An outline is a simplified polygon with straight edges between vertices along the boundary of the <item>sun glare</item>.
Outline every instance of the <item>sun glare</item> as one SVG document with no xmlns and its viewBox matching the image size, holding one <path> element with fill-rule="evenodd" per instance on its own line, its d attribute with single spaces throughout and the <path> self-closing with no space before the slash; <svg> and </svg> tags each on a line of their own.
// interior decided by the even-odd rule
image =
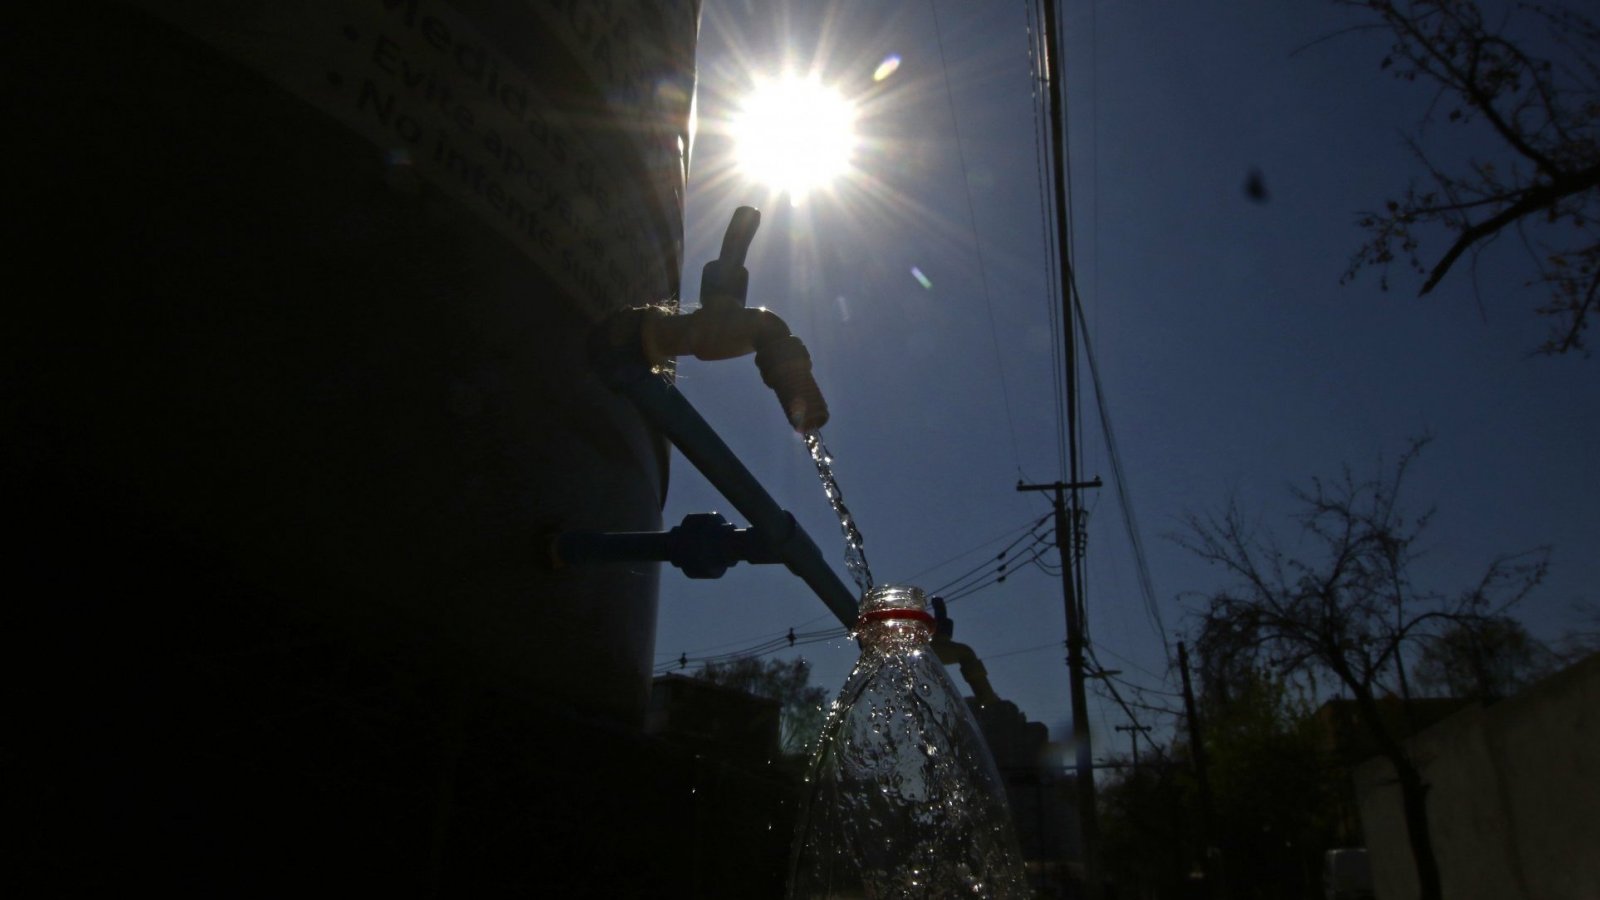
<svg viewBox="0 0 1600 900">
<path fill-rule="evenodd" d="M 855 110 L 848 101 L 813 78 L 789 76 L 773 81 L 760 81 L 745 100 L 733 125 L 738 168 L 745 177 L 788 194 L 793 202 L 800 202 L 809 192 L 824 187 L 848 171 L 855 143 Z"/>
</svg>

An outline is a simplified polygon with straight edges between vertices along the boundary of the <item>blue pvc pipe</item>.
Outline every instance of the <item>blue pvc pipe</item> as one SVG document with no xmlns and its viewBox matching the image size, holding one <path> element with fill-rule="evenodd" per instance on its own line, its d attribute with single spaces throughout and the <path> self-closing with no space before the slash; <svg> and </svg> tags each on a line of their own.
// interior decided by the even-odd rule
<svg viewBox="0 0 1600 900">
<path fill-rule="evenodd" d="M 567 532 L 554 537 L 551 547 L 554 561 L 562 565 L 593 563 L 645 561 L 669 562 L 690 578 L 703 579 L 721 578 L 728 568 L 740 562 L 763 564 L 784 562 L 757 529 L 739 529 L 716 512 L 687 515 L 682 524 L 666 532 Z"/>
<path fill-rule="evenodd" d="M 649 423 L 664 434 L 734 507 L 749 520 L 751 527 L 767 538 L 788 569 L 803 580 L 846 628 L 854 628 L 858 615 L 858 600 L 824 558 L 816 544 L 790 513 L 780 508 L 751 473 L 675 386 L 642 365 L 627 365 L 613 381 L 613 387 L 633 402 Z"/>
</svg>

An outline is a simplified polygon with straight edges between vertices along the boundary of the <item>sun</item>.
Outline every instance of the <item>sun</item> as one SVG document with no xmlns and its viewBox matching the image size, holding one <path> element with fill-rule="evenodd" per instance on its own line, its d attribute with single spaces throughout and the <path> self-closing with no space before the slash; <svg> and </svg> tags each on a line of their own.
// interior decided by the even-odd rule
<svg viewBox="0 0 1600 900">
<path fill-rule="evenodd" d="M 776 191 L 788 194 L 793 202 L 800 202 L 812 191 L 823 188 L 849 171 L 856 141 L 854 128 L 856 116 L 854 105 L 815 78 L 789 75 L 773 80 L 758 80 L 733 121 L 736 163 L 741 174 Z"/>
</svg>

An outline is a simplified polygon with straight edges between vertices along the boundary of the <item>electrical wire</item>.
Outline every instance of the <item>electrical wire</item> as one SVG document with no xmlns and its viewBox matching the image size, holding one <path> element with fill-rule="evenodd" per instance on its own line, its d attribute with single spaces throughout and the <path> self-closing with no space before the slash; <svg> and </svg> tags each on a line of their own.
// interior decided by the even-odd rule
<svg viewBox="0 0 1600 900">
<path fill-rule="evenodd" d="M 1097 658 L 1092 647 L 1086 646 L 1086 653 L 1098 672 L 1102 673 L 1102 677 L 1095 679 L 1099 686 L 1106 690 L 1128 718 L 1130 722 L 1137 730 L 1134 734 L 1143 736 L 1153 751 L 1161 751 L 1150 736 L 1150 731 L 1146 730 L 1133 710 L 1133 705 L 1126 701 L 1116 689 L 1116 680 L 1108 675 L 1107 671 Z"/>
<path fill-rule="evenodd" d="M 1097 650 L 1103 650 L 1123 664 L 1136 669 L 1148 676 L 1164 683 L 1171 677 L 1171 666 L 1166 675 L 1157 674 L 1144 667 L 1139 663 L 1110 649 L 1110 648 L 1097 645 Z"/>
<path fill-rule="evenodd" d="M 1116 441 L 1105 391 L 1089 332 L 1089 324 L 1076 278 L 1075 254 L 1076 238 L 1071 164 L 1061 166 L 1066 209 L 1060 211 L 1065 224 L 1067 257 L 1058 272 L 1053 254 L 1046 251 L 1047 280 L 1055 297 L 1064 291 L 1070 306 L 1070 316 L 1080 327 L 1073 329 L 1070 322 L 1061 322 L 1054 303 L 1049 303 L 1055 345 L 1065 344 L 1064 334 L 1073 334 L 1074 348 L 1082 346 L 1090 370 L 1097 411 L 1126 532 L 1134 559 L 1144 611 L 1159 638 L 1171 665 L 1169 642 L 1156 596 L 1141 532 L 1137 524 L 1125 470 Z M 1053 136 L 1042 130 L 1040 108 L 1041 94 L 1048 98 L 1048 92 L 1034 91 L 1034 116 L 1036 169 L 1038 173 L 1042 228 L 1046 241 L 1056 232 L 1049 213 L 1048 188 L 1055 183 L 1044 167 L 1041 147 L 1047 149 Z M 1058 356 L 1056 362 L 1058 444 L 1064 446 L 1070 443 L 1066 435 L 1081 429 L 1081 421 L 1067 422 L 1069 404 L 1061 398 L 1065 388 L 1067 362 Z M 1048 83 L 1047 68 L 1041 65 L 1045 53 L 1060 51 L 1059 36 L 1042 34 L 1030 41 L 1030 54 L 1037 83 Z M 1070 137 L 1067 92 L 1061 91 L 1061 132 L 1059 139 L 1064 155 L 1069 152 Z M 1086 578 L 1082 561 L 1069 576 L 1078 581 L 1080 604 L 1086 596 Z M 1029 33 L 1034 35 L 1039 16 L 1033 1 L 1026 4 Z M 1078 614 L 1086 635 L 1090 629 L 1087 604 L 1081 606 Z M 1091 116 L 1092 140 L 1098 142 L 1097 116 Z M 1095 39 L 1091 37 L 1091 68 L 1098 66 L 1094 54 Z M 1095 191 L 1092 214 L 1098 216 L 1098 191 Z"/>
<path fill-rule="evenodd" d="M 841 626 L 807 632 L 795 632 L 794 628 L 732 651 L 691 656 L 685 651 L 676 656 L 658 656 L 653 669 L 657 675 L 696 666 L 724 663 L 743 658 L 757 658 L 795 647 L 841 639 L 849 635 L 849 631 Z M 993 561 L 987 562 L 952 582 L 961 586 L 944 598 L 947 603 L 954 603 L 1001 583 L 1018 568 L 1031 563 L 1037 563 L 1042 555 L 1054 546 L 1047 537 L 1030 532 L 1016 540 Z M 1006 554 L 1031 535 L 1036 540 L 1006 562 Z M 730 645 L 724 644 L 706 649 L 717 649 Z M 1043 520 L 1031 524 L 1035 529 Z"/>
<path fill-rule="evenodd" d="M 951 604 L 1004 581 L 1018 569 L 1037 559 L 1042 549 L 1028 547 L 1012 560 L 1001 562 L 988 572 L 982 574 L 977 580 L 941 595 L 947 604 Z"/>
<path fill-rule="evenodd" d="M 787 631 L 771 632 L 709 646 L 681 651 L 677 654 L 657 654 L 654 668 L 657 674 L 685 668 L 689 665 L 712 661 L 726 661 L 743 656 L 758 656 L 788 648 L 790 633 L 795 637 L 794 646 L 845 637 L 849 631 L 839 626 L 813 631 L 796 631 L 819 621 L 831 618 L 831 614 L 825 614 L 790 627 Z M 1032 536 L 1036 542 L 1042 539 L 1036 530 L 1051 517 L 1048 513 L 1042 517 L 1030 520 L 916 573 L 912 578 L 931 572 L 1005 539 L 1020 531 L 1026 532 L 1013 540 L 995 559 L 1002 559 L 1013 551 L 1017 545 Z M 995 560 L 986 560 L 938 589 L 927 593 L 932 596 L 952 585 L 962 582 L 991 565 Z M 739 649 L 722 653 L 711 653 L 735 646 Z"/>
<path fill-rule="evenodd" d="M 954 561 L 1000 541 L 1020 531 L 1036 531 L 1038 527 L 1050 518 L 1050 513 L 1019 526 L 1013 528 L 994 538 L 973 547 L 939 563 L 906 577 L 906 581 L 911 581 L 923 575 L 936 570 Z M 930 596 L 939 593 L 938 589 L 928 592 Z"/>
<path fill-rule="evenodd" d="M 1065 473 L 1068 467 L 1067 457 L 1064 342 L 1061 317 L 1059 313 L 1060 280 L 1054 248 L 1056 241 L 1056 225 L 1049 213 L 1051 207 L 1050 190 L 1054 182 L 1044 159 L 1050 147 L 1051 136 L 1045 125 L 1049 92 L 1039 87 L 1049 85 L 1047 54 L 1054 52 L 1037 16 L 1037 0 L 1024 0 L 1029 36 L 1030 82 L 1035 139 L 1034 145 L 1041 226 L 1041 250 L 1045 265 L 1045 304 L 1051 333 L 1052 383 L 1056 429 L 1058 471 Z"/>
<path fill-rule="evenodd" d="M 984 655 L 983 660 L 987 663 L 991 663 L 996 660 L 1019 655 L 1034 653 L 1053 648 L 1059 649 L 1064 647 L 1065 641 L 1058 640 L 1045 644 Z"/>
<path fill-rule="evenodd" d="M 1112 471 L 1112 477 L 1126 533 L 1134 558 L 1139 587 L 1146 613 L 1161 640 L 1163 650 L 1171 667 L 1170 645 L 1158 603 L 1140 530 L 1137 523 L 1128 485 L 1128 481 L 1115 437 L 1103 383 L 1092 345 L 1085 332 L 1082 343 L 1090 372 L 1101 431 Z M 1074 312 L 1086 333 L 1087 323 L 1075 281 L 1070 281 Z"/>
<path fill-rule="evenodd" d="M 703 657 L 689 657 L 685 654 L 676 659 L 654 665 L 654 674 L 659 675 L 692 667 L 699 668 L 710 665 L 730 662 L 745 658 L 758 658 L 791 648 L 835 641 L 848 636 L 848 631 L 841 627 L 819 632 L 803 638 L 798 635 L 796 640 L 791 644 L 786 638 L 776 645 L 763 645 L 739 652 Z"/>
<path fill-rule="evenodd" d="M 955 138 L 969 221 L 969 227 L 977 262 L 981 291 L 987 312 L 997 371 L 1001 386 L 1003 403 L 1013 450 L 1013 461 L 1021 474 L 1021 456 L 1004 362 L 987 274 L 987 268 L 978 229 L 970 179 L 949 74 L 943 37 L 936 0 L 928 0 L 937 43 L 943 83 Z"/>
<path fill-rule="evenodd" d="M 927 592 L 928 596 L 944 596 L 948 600 L 948 594 L 963 590 L 967 581 L 975 576 L 984 578 L 981 574 L 998 563 L 998 570 L 1002 571 L 1010 566 L 1006 560 L 1026 538 L 1033 537 L 1033 542 L 1018 552 L 1019 556 L 1036 546 L 1051 540 L 1050 536 L 1037 534 L 1037 529 L 1048 516 L 1033 524 L 1028 534 L 1020 536 L 990 560 L 986 560 L 953 579 Z"/>
</svg>

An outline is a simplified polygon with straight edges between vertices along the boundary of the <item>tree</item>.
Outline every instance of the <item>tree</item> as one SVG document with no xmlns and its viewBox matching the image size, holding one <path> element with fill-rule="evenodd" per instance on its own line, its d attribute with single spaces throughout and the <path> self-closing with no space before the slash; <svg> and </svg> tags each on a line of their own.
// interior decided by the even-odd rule
<svg viewBox="0 0 1600 900">
<path fill-rule="evenodd" d="M 1238 899 L 1307 896 L 1315 889 L 1314 876 L 1321 852 L 1333 841 L 1335 773 L 1325 752 L 1308 703 L 1286 680 L 1260 668 L 1233 682 L 1225 694 L 1207 686 L 1201 697 L 1209 775 L 1215 806 L 1215 828 L 1230 896 Z"/>
<path fill-rule="evenodd" d="M 1304 536 L 1299 553 L 1293 556 L 1268 535 L 1258 537 L 1234 503 L 1219 514 L 1189 516 L 1180 544 L 1226 572 L 1231 583 L 1209 594 L 1201 618 L 1202 633 L 1223 643 L 1234 658 L 1274 667 L 1284 676 L 1329 674 L 1354 701 L 1360 721 L 1396 774 L 1412 854 L 1424 900 L 1439 900 L 1441 887 L 1426 814 L 1426 786 L 1400 735 L 1380 711 L 1379 698 L 1397 685 L 1405 696 L 1403 655 L 1414 642 L 1456 623 L 1478 621 L 1503 614 L 1542 581 L 1549 557 L 1546 549 L 1497 556 L 1485 565 L 1482 576 L 1455 594 L 1425 589 L 1412 581 L 1419 545 L 1433 512 L 1410 515 L 1402 504 L 1402 490 L 1408 471 L 1427 442 L 1426 438 L 1413 441 L 1392 471 L 1358 480 L 1348 468 L 1335 480 L 1312 479 L 1309 487 L 1292 490 Z"/>
<path fill-rule="evenodd" d="M 1573 612 L 1577 614 L 1580 620 L 1578 625 L 1569 629 L 1557 642 L 1556 653 L 1561 664 L 1569 665 L 1596 653 L 1600 653 L 1600 604 L 1592 601 L 1581 601 L 1573 604 Z"/>
<path fill-rule="evenodd" d="M 828 698 L 826 689 L 809 684 L 810 666 L 804 658 L 762 661 L 753 657 L 739 657 L 725 663 L 706 663 L 695 677 L 780 702 L 780 746 L 786 754 L 805 754 L 820 732 L 824 717 L 823 708 Z"/>
<path fill-rule="evenodd" d="M 1387 267 L 1398 257 L 1425 278 L 1418 294 L 1429 293 L 1466 255 L 1472 258 L 1507 231 L 1517 234 L 1538 272 L 1528 285 L 1541 284 L 1548 293 L 1537 313 L 1553 318 L 1552 331 L 1540 351 L 1555 354 L 1584 349 L 1583 334 L 1600 298 L 1600 236 L 1595 233 L 1600 204 L 1600 25 L 1580 13 L 1552 6 L 1515 3 L 1490 22 L 1474 0 L 1334 0 L 1340 5 L 1364 8 L 1380 20 L 1371 27 L 1387 30 L 1394 42 L 1380 65 L 1408 84 L 1420 82 L 1435 91 L 1434 99 L 1409 144 L 1427 176 L 1378 210 L 1361 213 L 1358 221 L 1370 237 L 1354 256 L 1344 280 L 1370 265 L 1381 269 L 1380 285 L 1387 289 Z M 1487 130 L 1499 151 L 1498 158 L 1472 158 L 1444 163 L 1423 148 L 1423 133 L 1442 114 L 1445 126 Z M 1441 251 L 1422 256 L 1423 238 L 1442 229 L 1448 242 Z M 1549 39 L 1536 42 L 1524 38 L 1537 25 L 1549 30 Z"/>
<path fill-rule="evenodd" d="M 1100 795 L 1102 859 L 1120 894 L 1143 897 L 1193 897 L 1192 873 L 1198 871 L 1209 846 L 1218 848 L 1228 896 L 1238 900 L 1308 896 L 1314 892 L 1321 851 L 1333 844 L 1338 816 L 1335 787 L 1337 775 L 1303 693 L 1271 671 L 1208 665 L 1202 648 L 1201 672 L 1227 672 L 1226 684 L 1203 679 L 1199 705 L 1205 721 L 1204 740 L 1214 811 L 1208 832 L 1199 833 L 1203 815 L 1191 744 L 1177 737 L 1168 750 L 1142 755 L 1138 765 L 1120 768 L 1107 777 Z"/>
<path fill-rule="evenodd" d="M 1182 897 L 1191 872 L 1197 869 L 1200 851 L 1191 839 L 1195 802 L 1193 781 L 1166 753 L 1143 756 L 1138 766 L 1130 765 L 1109 775 L 1103 787 L 1098 789 L 1100 850 L 1105 873 L 1118 887 L 1118 896 L 1147 897 Z"/>
<path fill-rule="evenodd" d="M 1442 631 L 1435 639 L 1424 644 L 1416 669 L 1416 681 L 1423 690 L 1445 696 L 1475 699 L 1482 702 L 1491 702 L 1511 695 L 1551 670 L 1556 654 L 1530 634 L 1521 623 L 1509 617 L 1495 616 L 1454 623 Z"/>
</svg>

